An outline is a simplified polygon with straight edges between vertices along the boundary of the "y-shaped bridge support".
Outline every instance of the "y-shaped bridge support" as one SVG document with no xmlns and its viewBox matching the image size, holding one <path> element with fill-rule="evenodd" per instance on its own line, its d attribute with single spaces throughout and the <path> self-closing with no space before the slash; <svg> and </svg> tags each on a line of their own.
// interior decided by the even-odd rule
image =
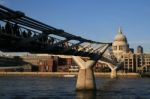
<svg viewBox="0 0 150 99">
<path fill-rule="evenodd" d="M 101 57 L 106 50 L 110 45 L 111 44 L 107 44 L 98 52 L 97 53 L 97 54 L 92 55 L 92 56 L 89 60 L 85 61 L 80 57 L 78 56 L 74 56 L 72 57 L 76 64 L 80 67 L 77 80 L 76 86 L 76 90 L 88 90 L 95 91 L 96 89 L 95 77 L 94 76 L 93 67 L 96 63 Z"/>
<path fill-rule="evenodd" d="M 100 60 L 98 61 L 105 64 L 107 64 L 110 69 L 111 69 L 110 78 L 117 78 L 117 69 L 121 67 L 122 65 L 122 61 L 116 65 L 116 66 L 108 62 L 107 62 Z"/>
<path fill-rule="evenodd" d="M 73 56 L 73 59 L 77 64 L 80 68 L 78 75 L 76 86 L 76 90 L 96 90 L 95 78 L 94 77 L 93 68 L 92 70 L 93 67 L 96 63 L 98 59 L 98 57 L 96 57 L 92 60 L 89 60 L 85 62 L 82 58 L 81 60 L 81 57 L 77 56 Z"/>
</svg>

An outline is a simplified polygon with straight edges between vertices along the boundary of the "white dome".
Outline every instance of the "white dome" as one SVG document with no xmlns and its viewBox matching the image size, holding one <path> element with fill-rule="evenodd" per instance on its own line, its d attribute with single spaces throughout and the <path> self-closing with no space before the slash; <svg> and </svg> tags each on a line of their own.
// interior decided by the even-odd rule
<svg viewBox="0 0 150 99">
<path fill-rule="evenodd" d="M 127 42 L 126 36 L 122 34 L 122 32 L 120 28 L 119 31 L 117 35 L 115 37 L 114 41 L 123 41 Z"/>
</svg>

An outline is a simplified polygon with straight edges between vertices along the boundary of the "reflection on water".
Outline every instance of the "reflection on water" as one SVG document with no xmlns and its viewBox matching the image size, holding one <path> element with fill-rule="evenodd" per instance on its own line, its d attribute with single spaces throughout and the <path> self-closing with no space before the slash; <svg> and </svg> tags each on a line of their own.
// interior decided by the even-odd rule
<svg viewBox="0 0 150 99">
<path fill-rule="evenodd" d="M 76 78 L 62 78 L 42 77 L 23 77 L 19 76 L 21 77 L 0 77 L 0 99 L 149 99 L 150 95 L 150 88 L 149 83 L 150 85 L 150 79 L 148 78 L 134 78 L 118 79 L 100 78 L 96 78 L 97 90 L 98 88 L 97 92 L 84 91 L 80 91 L 76 92 L 75 90 L 75 86 Z"/>
<path fill-rule="evenodd" d="M 94 91 L 77 91 L 76 94 L 76 99 L 96 99 L 96 92 Z"/>
</svg>

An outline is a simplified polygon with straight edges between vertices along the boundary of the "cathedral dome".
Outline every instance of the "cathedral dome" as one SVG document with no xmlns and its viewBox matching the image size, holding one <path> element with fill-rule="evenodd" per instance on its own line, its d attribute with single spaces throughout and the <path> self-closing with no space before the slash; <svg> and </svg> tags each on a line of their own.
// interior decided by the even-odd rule
<svg viewBox="0 0 150 99">
<path fill-rule="evenodd" d="M 119 29 L 117 36 L 116 34 L 114 41 L 123 41 L 127 42 L 126 36 L 124 35 L 123 34 L 120 28 Z"/>
<path fill-rule="evenodd" d="M 129 52 L 129 44 L 128 44 L 126 36 L 122 33 L 121 29 L 119 28 L 118 34 L 116 35 L 112 44 L 113 53 L 117 59 L 118 60 L 122 59 L 124 54 Z"/>
</svg>

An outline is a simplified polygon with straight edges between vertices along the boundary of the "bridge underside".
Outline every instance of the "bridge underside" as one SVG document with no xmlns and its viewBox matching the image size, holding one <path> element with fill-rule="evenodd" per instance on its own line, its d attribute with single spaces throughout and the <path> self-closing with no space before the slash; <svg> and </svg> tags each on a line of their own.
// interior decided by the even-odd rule
<svg viewBox="0 0 150 99">
<path fill-rule="evenodd" d="M 84 50 L 79 50 L 79 48 L 72 48 L 66 47 L 59 45 L 54 45 L 56 46 L 49 44 L 43 43 L 36 40 L 31 40 L 33 41 L 23 44 L 25 43 L 19 43 L 26 40 L 25 38 L 21 38 L 16 36 L 11 36 L 7 34 L 3 33 L 0 33 L 0 50 L 6 52 L 23 52 L 38 53 L 44 53 L 64 55 L 74 55 L 79 56 L 90 57 L 94 55 L 96 55 L 96 53 L 91 53 L 87 51 L 87 52 Z M 47 48 L 51 47 L 50 48 L 50 49 Z"/>
</svg>

